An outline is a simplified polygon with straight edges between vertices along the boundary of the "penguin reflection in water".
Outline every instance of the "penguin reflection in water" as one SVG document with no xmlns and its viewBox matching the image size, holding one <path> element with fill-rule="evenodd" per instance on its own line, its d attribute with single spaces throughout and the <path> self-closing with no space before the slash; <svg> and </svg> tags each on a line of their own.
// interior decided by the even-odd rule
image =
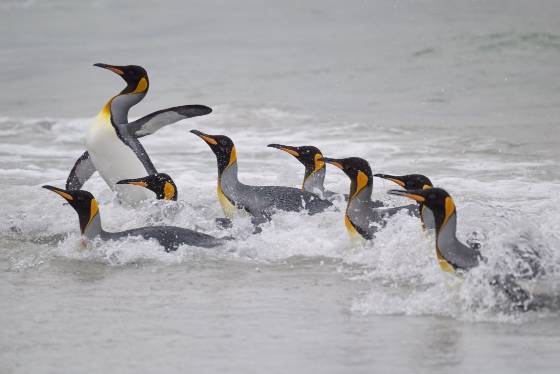
<svg viewBox="0 0 560 374">
<path fill-rule="evenodd" d="M 435 249 L 438 262 L 443 271 L 453 273 L 459 273 L 467 271 L 479 265 L 484 259 L 477 248 L 465 245 L 456 238 L 457 218 L 456 206 L 451 196 L 444 190 L 440 188 L 428 188 L 430 189 L 406 190 L 389 190 L 390 194 L 407 197 L 421 203 L 432 212 L 436 231 Z M 530 254 L 517 252 L 530 270 L 520 276 L 515 276 L 511 274 L 492 276 L 491 284 L 504 292 L 513 303 L 516 308 L 527 309 L 537 305 L 531 305 L 531 295 L 516 283 L 516 279 L 531 279 L 544 274 L 544 270 L 539 260 L 539 255 L 535 252 Z"/>
<path fill-rule="evenodd" d="M 366 160 L 356 157 L 337 159 L 324 157 L 322 160 L 335 166 L 343 171 L 351 180 L 348 202 L 344 217 L 344 223 L 350 235 L 353 239 L 362 239 L 369 240 L 373 239 L 379 228 L 384 226 L 389 218 L 399 212 L 403 211 L 413 215 L 417 215 L 417 209 L 415 205 L 410 205 L 391 208 L 379 208 L 379 203 L 372 200 L 373 184 L 373 177 L 370 165 Z"/>
<path fill-rule="evenodd" d="M 238 178 L 238 166 L 235 145 L 229 137 L 222 135 L 209 135 L 196 130 L 190 131 L 199 137 L 208 145 L 215 155 L 217 160 L 218 176 L 217 195 L 226 216 L 231 219 L 238 210 L 247 211 L 252 217 L 252 222 L 257 226 L 262 223 L 268 221 L 275 210 L 290 211 L 306 211 L 311 215 L 322 212 L 332 206 L 332 203 L 312 193 L 294 188 L 282 186 L 253 186 L 242 183 Z"/>
<path fill-rule="evenodd" d="M 139 237 L 147 240 L 154 239 L 168 252 L 176 250 L 181 245 L 187 245 L 208 248 L 219 246 L 225 244 L 229 238 L 218 238 L 199 232 L 184 228 L 169 226 L 151 226 L 143 227 L 117 232 L 108 232 L 103 229 L 101 225 L 101 219 L 97 201 L 90 192 L 82 190 L 66 190 L 47 185 L 44 188 L 54 192 L 64 198 L 74 209 L 78 213 L 81 233 L 86 239 L 118 240 L 130 237 Z"/>
<path fill-rule="evenodd" d="M 183 119 L 209 114 L 212 110 L 208 107 L 201 105 L 187 105 L 169 108 L 157 111 L 132 122 L 128 122 L 128 114 L 130 109 L 144 98 L 149 88 L 149 80 L 146 70 L 137 65 L 117 66 L 99 63 L 94 65 L 109 70 L 123 78 L 127 85 L 122 91 L 107 102 L 90 126 L 86 139 L 86 151 L 78 158 L 67 179 L 66 190 L 79 190 L 88 179 L 97 171 L 111 189 L 116 189 L 121 200 L 130 203 L 134 203 L 150 198 L 150 194 L 145 190 L 124 185 L 115 186 L 117 182 L 124 179 L 135 178 L 145 175 L 155 175 L 157 171 L 144 148 L 138 139 L 153 133 L 163 127 Z"/>
</svg>

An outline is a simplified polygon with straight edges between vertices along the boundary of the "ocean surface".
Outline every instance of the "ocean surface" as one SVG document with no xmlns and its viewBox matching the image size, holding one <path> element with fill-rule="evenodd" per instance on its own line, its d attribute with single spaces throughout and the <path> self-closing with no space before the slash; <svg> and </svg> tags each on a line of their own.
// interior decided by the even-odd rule
<svg viewBox="0 0 560 374">
<path fill-rule="evenodd" d="M 1 0 L 0 13 L 0 373 L 151 373 L 155 372 L 236 373 L 557 373 L 560 362 L 560 8 L 558 1 L 281 1 L 139 1 Z M 403 214 L 393 218 L 372 243 L 352 245 L 343 224 L 343 201 L 322 215 L 279 213 L 255 236 L 247 216 L 236 219 L 231 230 L 218 230 L 213 219 L 223 215 L 217 199 L 215 155 L 190 130 L 229 135 L 236 143 L 241 181 L 254 184 L 300 186 L 304 168 L 291 156 L 265 146 L 270 143 L 318 146 L 327 157 L 359 156 L 369 160 L 375 173 L 423 173 L 454 197 L 458 212 L 458 237 L 463 240 L 476 234 L 489 261 L 461 279 L 441 272 L 436 262 L 433 236 L 425 235 L 417 219 Z M 143 65 L 151 80 L 149 95 L 130 112 L 133 119 L 165 107 L 194 103 L 212 106 L 213 114 L 176 123 L 142 140 L 157 168 L 173 177 L 179 189 L 179 203 L 149 201 L 136 209 L 120 205 L 97 174 L 84 186 L 98 198 L 104 227 L 113 231 L 161 223 L 237 238 L 223 247 L 207 250 L 185 246 L 167 254 L 156 243 L 136 240 L 81 245 L 77 214 L 57 196 L 39 187 L 46 183 L 62 187 L 75 160 L 84 150 L 83 142 L 90 120 L 124 83 L 112 73 L 91 66 L 94 62 Z M 506 299 L 487 284 L 490 275 L 517 267 L 513 247 L 538 251 L 547 274 L 523 284 L 544 306 L 529 312 L 514 311 Z M 391 206 L 409 202 L 385 193 L 397 185 L 376 179 L 373 194 Z M 326 187 L 346 194 L 350 182 L 340 171 L 327 168 Z"/>
</svg>

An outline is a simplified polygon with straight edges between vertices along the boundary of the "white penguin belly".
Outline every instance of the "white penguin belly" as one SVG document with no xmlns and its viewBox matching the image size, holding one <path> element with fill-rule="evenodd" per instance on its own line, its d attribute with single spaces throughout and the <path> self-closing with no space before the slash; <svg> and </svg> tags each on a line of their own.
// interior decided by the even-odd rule
<svg viewBox="0 0 560 374">
<path fill-rule="evenodd" d="M 148 175 L 146 170 L 134 152 L 118 138 L 115 130 L 109 120 L 100 115 L 93 122 L 86 140 L 86 146 L 92 161 L 100 175 L 106 182 L 111 189 L 117 191 L 121 200 L 133 204 L 146 199 L 154 198 L 153 193 L 144 188 L 130 185 L 116 185 L 117 182 L 123 179 L 137 178 Z"/>
</svg>

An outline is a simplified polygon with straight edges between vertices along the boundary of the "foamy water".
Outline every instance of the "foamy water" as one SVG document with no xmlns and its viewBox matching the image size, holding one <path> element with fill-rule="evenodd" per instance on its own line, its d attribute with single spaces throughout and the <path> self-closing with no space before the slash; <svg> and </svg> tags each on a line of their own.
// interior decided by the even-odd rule
<svg viewBox="0 0 560 374">
<path fill-rule="evenodd" d="M 64 1 L 3 3 L 1 16 L 0 169 L 0 372 L 185 372 L 403 372 L 556 372 L 560 345 L 560 175 L 558 82 L 553 78 L 560 61 L 560 33 L 555 2 L 546 2 L 538 9 L 521 2 L 508 6 L 492 2 L 466 4 L 400 2 L 357 3 L 341 8 L 338 3 L 287 4 L 273 8 L 251 1 L 238 6 L 210 2 L 174 5 L 182 10 L 174 12 L 142 2 L 110 6 L 101 0 L 86 6 Z M 216 160 L 209 147 L 188 130 L 229 135 L 236 144 L 241 181 L 251 184 L 300 186 L 304 169 L 292 156 L 265 146 L 270 143 L 318 146 L 327 157 L 360 156 L 370 161 L 374 173 L 422 173 L 452 194 L 458 209 L 458 237 L 463 241 L 475 234 L 488 261 L 461 279 L 442 272 L 437 265 L 433 237 L 424 233 L 417 218 L 397 214 L 371 243 L 352 245 L 342 222 L 343 201 L 324 214 L 279 213 L 255 236 L 248 217 L 236 218 L 233 229 L 219 230 L 213 220 L 224 215 L 216 197 Z M 122 84 L 116 78 L 88 66 L 98 62 L 143 64 L 151 75 L 151 93 L 132 112 L 133 118 L 166 106 L 193 103 L 211 105 L 212 115 L 182 121 L 142 140 L 157 168 L 173 177 L 179 189 L 179 202 L 147 202 L 137 209 L 120 205 L 97 174 L 84 186 L 98 198 L 103 225 L 110 232 L 163 222 L 236 239 L 211 251 L 185 246 L 167 254 L 156 243 L 133 239 L 82 245 L 76 212 L 40 185 L 63 186 L 70 168 L 83 150 L 83 140 L 90 118 Z M 522 284 L 545 306 L 530 312 L 513 311 L 505 297 L 487 285 L 492 274 L 519 271 L 512 246 L 538 251 L 547 274 Z M 384 180 L 374 180 L 374 197 L 394 206 L 410 202 L 385 193 L 398 186 Z M 327 168 L 327 189 L 347 193 L 350 181 L 340 171 Z M 44 22 L 48 18 L 63 20 L 79 19 L 82 23 Z M 140 29 L 121 21 L 131 18 Z M 23 25 L 32 31 L 15 33 Z M 117 43 L 119 33 L 127 43 Z"/>
</svg>

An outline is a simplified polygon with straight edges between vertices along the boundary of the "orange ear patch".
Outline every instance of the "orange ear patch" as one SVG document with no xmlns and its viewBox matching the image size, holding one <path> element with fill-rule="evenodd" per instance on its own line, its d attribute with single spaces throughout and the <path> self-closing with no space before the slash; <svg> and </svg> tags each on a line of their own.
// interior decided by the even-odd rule
<svg viewBox="0 0 560 374">
<path fill-rule="evenodd" d="M 98 213 L 99 210 L 98 207 L 97 201 L 94 199 L 91 200 L 90 213 L 90 217 L 88 222 L 88 226 L 91 223 L 94 218 Z"/>
<path fill-rule="evenodd" d="M 316 153 L 314 157 L 315 168 L 314 171 L 315 172 L 321 169 L 325 166 L 325 162 L 322 160 L 323 156 L 319 153 Z"/>
<path fill-rule="evenodd" d="M 232 149 L 230 156 L 230 160 L 228 164 L 228 167 L 237 161 L 236 150 L 235 145 Z"/>
<path fill-rule="evenodd" d="M 140 93 L 144 92 L 147 88 L 148 87 L 148 83 L 146 79 L 145 78 L 141 78 L 136 88 L 133 92 L 134 93 Z"/>
<path fill-rule="evenodd" d="M 164 187 L 164 199 L 169 200 L 173 199 L 173 198 L 175 195 L 175 189 L 171 183 L 167 182 L 165 182 Z"/>
</svg>

